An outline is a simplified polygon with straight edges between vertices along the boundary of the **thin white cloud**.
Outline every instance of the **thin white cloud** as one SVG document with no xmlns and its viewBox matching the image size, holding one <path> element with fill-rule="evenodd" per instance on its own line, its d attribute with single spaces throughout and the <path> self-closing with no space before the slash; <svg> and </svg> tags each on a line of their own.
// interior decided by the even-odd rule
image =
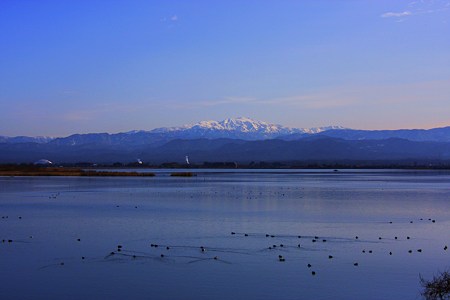
<svg viewBox="0 0 450 300">
<path fill-rule="evenodd" d="M 158 101 L 145 103 L 131 101 L 126 103 L 104 103 L 98 104 L 92 107 L 80 107 L 70 111 L 63 112 L 55 118 L 67 121 L 84 121 L 93 120 L 110 115 L 114 115 L 120 113 L 125 113 L 134 114 L 140 111 L 144 110 L 153 109 L 161 105 Z"/>
<path fill-rule="evenodd" d="M 448 102 L 448 95 L 450 91 L 450 80 L 439 80 L 441 81 L 421 82 L 417 82 L 409 84 L 378 85 L 358 86 L 347 85 L 343 86 L 326 88 L 320 91 L 295 94 L 290 96 L 266 98 L 250 97 L 226 97 L 219 99 L 213 99 L 206 101 L 172 102 L 173 103 L 164 102 L 165 108 L 178 110 L 182 109 L 196 110 L 200 108 L 229 107 L 238 107 L 259 108 L 264 107 L 269 111 L 273 108 L 277 108 L 282 107 L 288 110 L 298 109 L 330 111 L 339 108 L 343 109 L 369 107 L 388 107 L 392 105 L 400 106 L 410 104 L 420 106 L 431 98 L 435 105 L 442 107 Z"/>
<path fill-rule="evenodd" d="M 267 98 L 245 97 L 225 97 L 220 99 L 216 99 L 208 101 L 195 101 L 187 103 L 170 103 L 166 102 L 165 106 L 175 109 L 193 109 L 220 106 L 240 105 L 259 106 L 278 106 L 282 105 L 290 107 L 309 109 L 329 109 L 339 107 L 345 107 L 357 103 L 361 99 L 355 99 L 355 97 L 347 95 L 345 93 L 337 95 L 335 91 L 327 92 L 325 92 L 295 95 L 284 97 Z"/>
<path fill-rule="evenodd" d="M 382 18 L 399 17 L 404 17 L 412 15 L 411 11 L 406 11 L 402 12 L 387 12 L 381 15 Z"/>
<path fill-rule="evenodd" d="M 169 101 L 165 101 L 162 105 L 168 108 L 175 109 L 192 109 L 202 107 L 210 107 L 227 105 L 248 104 L 253 104 L 259 101 L 255 98 L 251 97 L 225 97 L 218 99 L 213 99 L 206 101 L 193 101 L 185 102 Z"/>
<path fill-rule="evenodd" d="M 180 19 L 179 18 L 177 15 L 173 15 L 169 17 L 165 17 L 161 19 L 161 22 L 176 22 Z"/>
<path fill-rule="evenodd" d="M 405 17 L 436 13 L 448 11 L 450 8 L 450 0 L 420 0 L 418 1 L 413 1 L 408 3 L 406 11 L 398 12 L 387 12 L 380 15 L 383 18 L 401 18 Z"/>
</svg>

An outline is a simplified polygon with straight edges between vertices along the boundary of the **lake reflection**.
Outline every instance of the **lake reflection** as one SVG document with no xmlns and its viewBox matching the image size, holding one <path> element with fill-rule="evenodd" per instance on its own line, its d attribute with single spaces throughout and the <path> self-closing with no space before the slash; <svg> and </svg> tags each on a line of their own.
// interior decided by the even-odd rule
<svg viewBox="0 0 450 300">
<path fill-rule="evenodd" d="M 46 177 L 20 178 L 0 177 L 0 261 L 1 299 L 121 299 L 125 298 L 138 299 L 420 299 L 419 273 L 426 278 L 449 267 L 449 251 L 443 247 L 450 244 L 450 175 L 438 172 L 351 172 L 316 171 L 312 172 L 222 172 L 216 171 L 201 172 L 193 178 L 173 178 L 163 171 L 150 178 L 82 178 Z"/>
</svg>

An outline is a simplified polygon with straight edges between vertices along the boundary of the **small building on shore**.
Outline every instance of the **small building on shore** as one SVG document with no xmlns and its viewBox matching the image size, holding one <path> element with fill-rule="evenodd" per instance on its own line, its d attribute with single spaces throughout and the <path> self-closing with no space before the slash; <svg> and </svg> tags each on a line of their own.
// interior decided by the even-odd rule
<svg viewBox="0 0 450 300">
<path fill-rule="evenodd" d="M 50 161 L 46 159 L 41 159 L 39 160 L 35 162 L 34 161 L 34 165 L 43 166 L 49 166 L 54 164 Z"/>
</svg>

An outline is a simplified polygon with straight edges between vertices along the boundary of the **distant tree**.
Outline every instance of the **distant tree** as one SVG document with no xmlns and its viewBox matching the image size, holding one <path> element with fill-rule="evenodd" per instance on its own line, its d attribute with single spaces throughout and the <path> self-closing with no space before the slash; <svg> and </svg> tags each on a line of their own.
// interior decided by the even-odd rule
<svg viewBox="0 0 450 300">
<path fill-rule="evenodd" d="M 424 289 L 422 295 L 425 299 L 430 300 L 450 300 L 450 271 L 446 271 L 434 276 L 432 280 L 425 280 L 424 278 L 420 277 L 421 284 Z"/>
</svg>

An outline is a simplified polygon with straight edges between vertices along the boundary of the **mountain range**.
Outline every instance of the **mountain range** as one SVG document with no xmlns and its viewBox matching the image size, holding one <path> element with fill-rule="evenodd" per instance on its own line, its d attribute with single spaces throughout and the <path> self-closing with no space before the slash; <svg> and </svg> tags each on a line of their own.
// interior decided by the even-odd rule
<svg viewBox="0 0 450 300">
<path fill-rule="evenodd" d="M 441 161 L 450 159 L 450 127 L 437 128 L 426 130 L 422 129 L 402 130 L 358 130 L 335 126 L 312 128 L 291 128 L 242 117 L 220 121 L 203 121 L 195 124 L 178 127 L 158 128 L 148 131 L 139 130 L 114 134 L 102 133 L 78 134 L 58 138 L 44 137 L 10 137 L 0 136 L 0 163 L 30 163 L 43 158 L 60 163 L 89 162 L 101 163 L 132 162 L 138 159 L 151 163 L 174 162 L 183 162 L 186 155 L 194 162 L 236 161 L 246 163 L 254 161 L 324 161 L 363 160 L 367 161 L 386 160 L 436 160 Z"/>
<path fill-rule="evenodd" d="M 322 132 L 330 130 L 339 130 L 344 128 L 340 126 L 334 126 L 311 128 L 291 128 L 280 125 L 258 121 L 243 117 L 237 118 L 229 118 L 222 121 L 204 121 L 191 125 L 187 125 L 179 127 L 169 127 L 157 128 L 149 131 L 139 130 L 113 134 L 103 133 L 76 134 L 65 137 L 56 138 L 39 136 L 40 137 L 28 137 L 24 136 L 12 137 L 0 136 L 0 143 L 24 143 L 31 142 L 44 144 L 50 142 L 60 145 L 70 145 L 74 146 L 89 143 L 94 143 L 116 145 L 124 144 L 143 145 L 160 145 L 175 139 L 197 139 L 201 138 L 212 139 L 224 138 L 249 140 L 259 140 L 270 139 L 297 134 L 302 135 L 316 134 Z"/>
</svg>

